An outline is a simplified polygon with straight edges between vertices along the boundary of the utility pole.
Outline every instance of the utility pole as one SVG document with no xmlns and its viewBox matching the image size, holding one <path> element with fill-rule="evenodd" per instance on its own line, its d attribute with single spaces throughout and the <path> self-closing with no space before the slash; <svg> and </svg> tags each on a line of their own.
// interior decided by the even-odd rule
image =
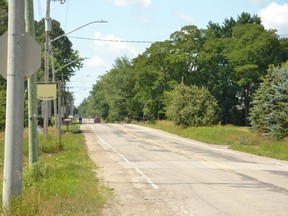
<svg viewBox="0 0 288 216">
<path fill-rule="evenodd" d="M 34 163 L 38 161 L 38 143 L 37 122 L 38 107 L 37 104 L 37 73 L 33 73 L 28 80 L 28 117 L 29 139 L 29 164 L 30 166 L 34 164 Z M 30 34 L 34 39 L 35 35 L 34 15 L 34 11 L 33 0 L 25 0 L 25 14 L 26 32 L 30 33 Z"/>
<path fill-rule="evenodd" d="M 46 8 L 45 27 L 45 38 L 46 36 L 45 43 L 45 64 L 44 79 L 44 83 L 49 83 L 49 53 L 51 48 L 50 46 L 51 42 L 50 37 L 50 33 L 52 30 L 52 20 L 50 16 L 50 1 L 52 0 L 47 0 L 46 3 Z M 44 108 L 44 119 L 43 124 L 44 128 L 43 132 L 45 139 L 48 135 L 48 108 L 49 110 L 48 104 L 51 102 L 46 100 L 44 102 L 43 100 Z M 63 4 L 65 3 L 65 0 L 60 0 L 60 3 Z"/>
<path fill-rule="evenodd" d="M 57 94 L 57 99 L 56 99 L 53 101 L 54 105 L 54 111 L 55 123 L 57 130 L 57 140 L 58 144 L 61 144 L 61 137 L 62 133 L 61 128 L 62 126 L 61 121 L 62 123 L 61 114 L 61 83 L 59 80 L 57 84 L 58 89 Z M 54 52 L 52 47 L 51 57 L 52 69 L 52 81 L 55 82 L 55 74 L 54 57 Z"/>
<path fill-rule="evenodd" d="M 59 144 L 61 144 L 62 130 L 61 131 L 62 123 L 62 117 L 61 106 L 62 90 L 62 85 L 61 81 L 58 81 L 58 119 L 57 134 L 57 139 Z"/>
<path fill-rule="evenodd" d="M 52 25 L 50 15 L 50 0 L 47 0 L 46 3 L 46 8 L 45 27 L 46 36 L 45 43 L 45 64 L 44 79 L 44 83 L 48 83 L 49 81 L 49 60 L 50 42 L 50 33 L 52 30 Z M 50 103 L 46 100 L 42 102 L 44 103 L 44 121 L 43 123 L 44 129 L 43 131 L 45 139 L 48 135 L 48 103 Z"/>
<path fill-rule="evenodd" d="M 52 82 L 55 83 L 55 72 L 54 57 L 54 51 L 51 45 L 50 49 L 51 47 L 51 59 L 52 75 Z M 54 112 L 55 126 L 58 127 L 57 109 L 57 98 L 53 100 Z M 58 93 L 57 94 L 58 96 Z"/>
<path fill-rule="evenodd" d="M 6 111 L 5 145 L 4 158 L 4 167 L 3 190 L 3 206 L 4 210 L 8 208 L 12 197 L 21 195 L 22 191 L 22 180 L 23 140 L 24 118 L 24 35 L 25 31 L 24 18 L 24 1 L 11 0 L 9 1 L 8 24 L 8 52 L 7 75 L 7 88 Z"/>
</svg>

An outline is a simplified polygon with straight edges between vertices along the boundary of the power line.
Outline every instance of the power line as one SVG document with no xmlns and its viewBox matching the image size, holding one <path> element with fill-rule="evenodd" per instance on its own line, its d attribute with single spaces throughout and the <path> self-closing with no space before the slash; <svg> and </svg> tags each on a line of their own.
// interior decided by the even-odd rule
<svg viewBox="0 0 288 216">
<path fill-rule="evenodd" d="M 107 39 L 91 38 L 82 37 L 72 36 L 67 36 L 70 38 L 85 40 L 101 41 L 104 42 L 110 42 L 125 43 L 123 42 L 130 43 L 148 43 L 153 44 L 151 43 L 161 42 L 159 41 L 153 41 L 137 40 L 117 40 Z"/>
</svg>

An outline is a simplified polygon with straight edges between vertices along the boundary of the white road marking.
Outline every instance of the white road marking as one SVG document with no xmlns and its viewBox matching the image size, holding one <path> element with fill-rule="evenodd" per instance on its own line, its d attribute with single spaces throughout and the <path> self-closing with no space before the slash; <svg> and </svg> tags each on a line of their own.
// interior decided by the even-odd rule
<svg viewBox="0 0 288 216">
<path fill-rule="evenodd" d="M 133 167 L 142 177 L 146 179 L 149 184 L 155 189 L 159 189 L 159 187 L 147 176 L 137 167 L 136 166 L 136 165 L 131 162 L 124 156 L 116 150 L 110 145 L 100 137 L 93 127 L 90 125 L 89 125 L 93 130 L 97 137 L 99 139 L 114 152 L 118 155 L 127 163 Z"/>
</svg>

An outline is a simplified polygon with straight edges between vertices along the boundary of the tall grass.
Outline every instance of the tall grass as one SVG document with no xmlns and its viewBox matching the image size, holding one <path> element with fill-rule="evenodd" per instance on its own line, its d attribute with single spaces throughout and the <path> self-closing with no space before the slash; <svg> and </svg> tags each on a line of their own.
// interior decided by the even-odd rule
<svg viewBox="0 0 288 216">
<path fill-rule="evenodd" d="M 24 143 L 24 155 L 23 180 L 23 191 L 22 196 L 14 199 L 11 203 L 11 208 L 5 212 L 5 215 L 11 216 L 34 215 L 48 216 L 57 215 L 78 215 L 100 215 L 103 207 L 106 201 L 111 195 L 110 190 L 100 184 L 95 174 L 96 166 L 89 158 L 87 154 L 84 135 L 72 132 L 79 129 L 79 125 L 71 125 L 67 131 L 63 128 L 65 132 L 62 136 L 62 140 L 61 145 L 56 142 L 56 132 L 53 128 L 49 128 L 49 137 L 46 139 L 39 133 L 39 161 L 33 167 L 29 167 L 27 163 L 28 160 L 27 139 Z M 1 150 L 0 155 L 3 162 L 3 142 L 4 144 L 3 134 L 0 134 L 0 142 Z M 0 172 L 3 177 L 3 163 L 2 162 Z M 2 191 L 2 181 L 0 184 Z"/>
<path fill-rule="evenodd" d="M 288 160 L 288 144 L 287 140 L 279 141 L 273 140 L 251 132 L 248 127 L 238 127 L 229 125 L 227 126 L 221 126 L 221 125 L 206 127 L 195 127 L 183 128 L 175 125 L 169 121 L 156 121 L 155 124 L 144 124 L 144 125 L 169 132 L 183 137 L 192 139 L 200 141 L 209 144 L 228 145 L 232 149 L 253 154 L 282 160 Z"/>
</svg>

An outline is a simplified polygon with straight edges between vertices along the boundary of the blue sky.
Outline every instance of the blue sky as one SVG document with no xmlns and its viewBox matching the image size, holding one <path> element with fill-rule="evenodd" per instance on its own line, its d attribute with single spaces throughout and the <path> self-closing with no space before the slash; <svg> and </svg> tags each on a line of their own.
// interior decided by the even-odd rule
<svg viewBox="0 0 288 216">
<path fill-rule="evenodd" d="M 279 35 L 288 34 L 288 0 L 181 0 L 76 0 L 66 0 L 64 4 L 60 4 L 59 0 L 51 1 L 51 18 L 57 20 L 61 23 L 61 27 L 65 32 L 69 32 L 88 23 L 98 20 L 105 20 L 109 23 L 97 23 L 86 26 L 68 35 L 70 36 L 94 39 L 136 41 L 163 41 L 169 38 L 170 34 L 178 30 L 185 25 L 195 25 L 199 28 L 205 28 L 209 21 L 216 22 L 220 24 L 227 18 L 231 17 L 235 18 L 243 12 L 246 12 L 260 16 L 266 29 L 277 29 Z M 89 92 L 99 76 L 105 73 L 113 66 L 114 60 L 118 57 L 126 56 L 131 59 L 143 52 L 152 44 L 148 43 L 112 42 L 93 40 L 89 40 L 70 38 L 75 50 L 79 50 L 81 57 L 85 57 L 90 58 L 84 61 L 84 67 L 76 72 L 75 76 L 71 78 L 70 86 L 75 98 L 75 105 L 78 106 L 84 98 L 89 96 Z M 46 0 L 34 0 L 34 16 L 36 20 L 44 18 L 46 14 Z"/>
</svg>

